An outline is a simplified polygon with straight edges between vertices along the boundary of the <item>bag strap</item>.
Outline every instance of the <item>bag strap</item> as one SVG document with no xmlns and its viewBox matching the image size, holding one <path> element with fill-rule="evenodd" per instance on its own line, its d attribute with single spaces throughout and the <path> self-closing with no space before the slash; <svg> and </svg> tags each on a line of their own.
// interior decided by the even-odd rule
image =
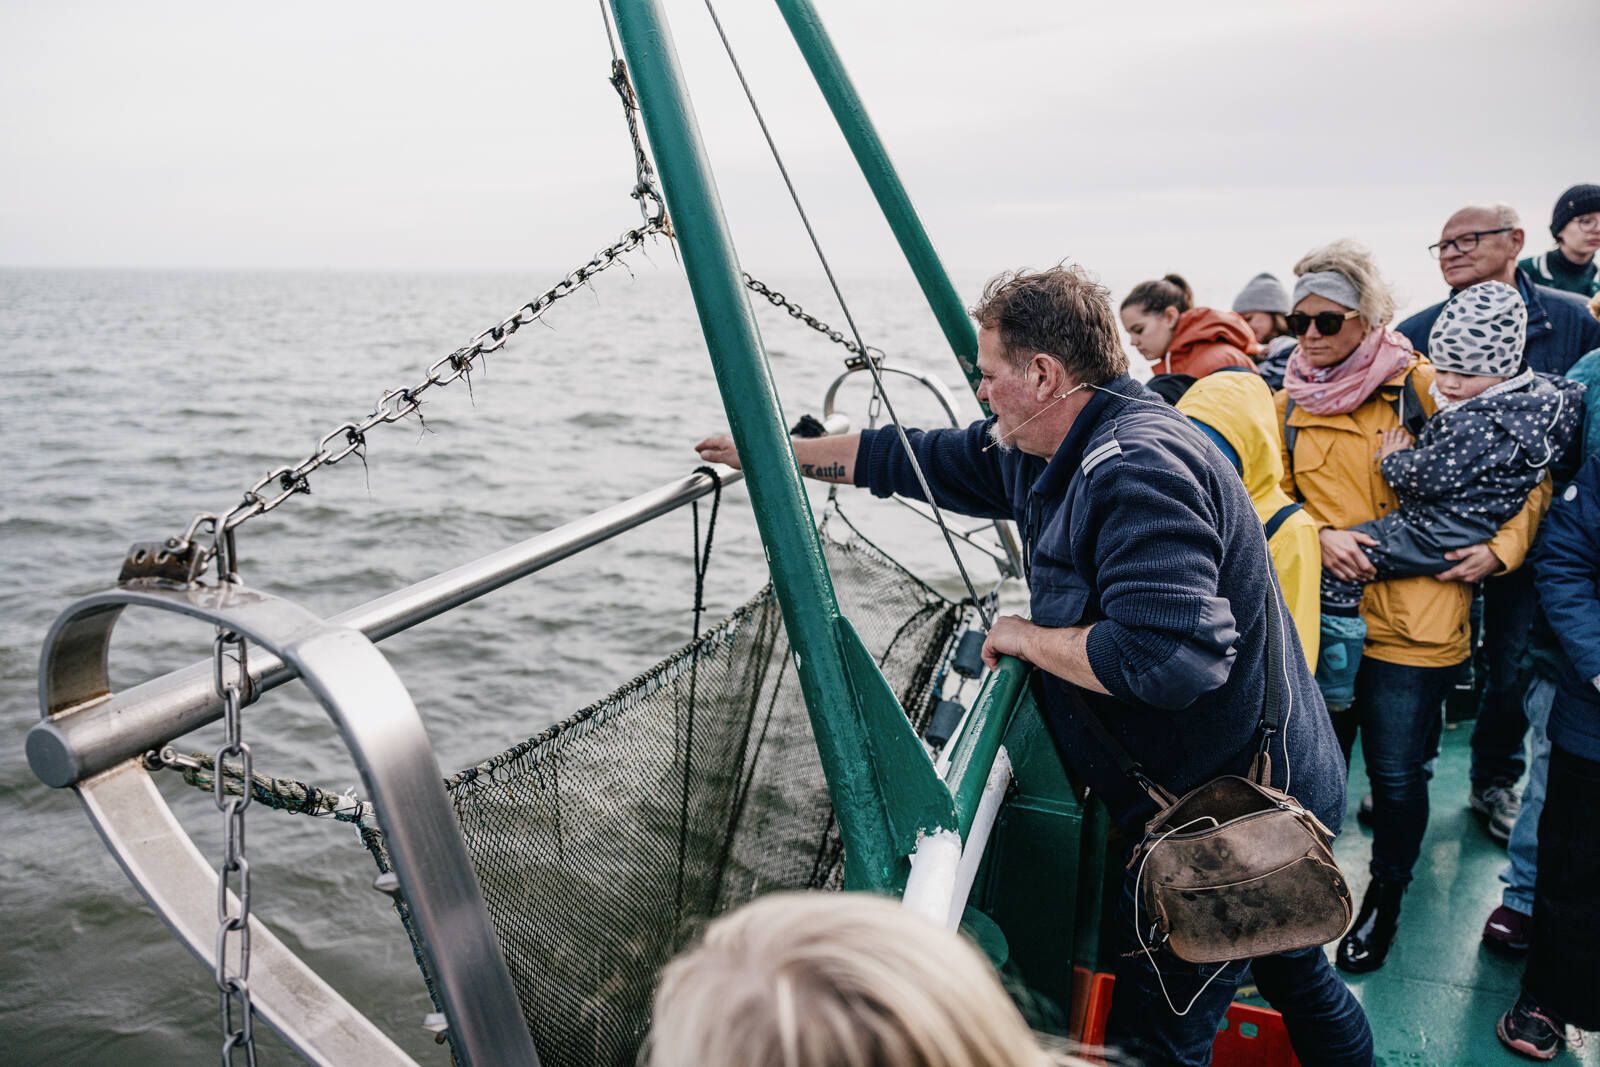
<svg viewBox="0 0 1600 1067">
<path fill-rule="evenodd" d="M 1414 438 L 1419 436 L 1428 417 L 1415 386 L 1413 373 L 1407 373 L 1399 392 L 1391 402 L 1403 426 Z M 1284 440 L 1288 461 L 1288 473 L 1293 474 L 1295 447 L 1300 427 L 1289 424 L 1296 405 L 1293 397 L 1286 397 L 1283 430 Z"/>
<path fill-rule="evenodd" d="M 1276 583 L 1270 572 L 1271 564 L 1269 556 L 1266 603 L 1268 612 L 1264 622 L 1267 628 L 1266 657 L 1266 697 L 1259 729 L 1261 737 L 1260 745 L 1250 771 L 1250 777 L 1262 786 L 1270 787 L 1271 772 L 1270 743 L 1281 727 L 1283 706 L 1283 688 L 1274 683 L 1285 675 L 1281 609 L 1276 594 Z M 1148 776 L 1141 765 L 1111 733 L 1085 700 L 1080 688 L 1068 682 L 1063 682 L 1075 713 L 1082 719 L 1097 742 L 1113 756 L 1119 769 L 1163 809 L 1177 802 L 1178 796 Z M 1040 680 L 1036 670 L 1031 679 L 1036 704 L 1043 708 Z"/>
<path fill-rule="evenodd" d="M 1296 406 L 1294 398 L 1286 396 L 1284 419 L 1284 438 L 1288 460 L 1288 472 L 1293 475 L 1295 445 L 1300 427 L 1290 425 L 1289 421 Z"/>
<path fill-rule="evenodd" d="M 1141 765 L 1109 731 L 1100 718 L 1088 705 L 1079 686 L 1063 681 L 1074 712 L 1085 724 L 1097 742 L 1112 755 L 1120 772 L 1133 781 L 1157 804 L 1158 809 L 1164 809 L 1177 802 L 1177 797 L 1147 775 Z M 1042 693 L 1035 690 L 1035 702 L 1042 707 Z M 1035 684 L 1039 683 L 1039 672 L 1035 671 L 1032 676 Z"/>
<path fill-rule="evenodd" d="M 1304 507 L 1298 502 L 1291 502 L 1273 514 L 1264 524 L 1265 537 L 1269 541 L 1289 518 Z"/>
<path fill-rule="evenodd" d="M 1428 418 L 1414 384 L 1414 374 L 1408 372 L 1403 383 L 1401 392 L 1395 402 L 1396 412 L 1403 426 L 1414 438 L 1419 437 Z"/>
<path fill-rule="evenodd" d="M 1285 657 L 1283 607 L 1277 588 L 1275 573 L 1269 553 L 1267 572 L 1266 615 L 1263 623 L 1267 626 L 1265 699 L 1260 727 L 1261 741 L 1256 760 L 1252 768 L 1252 776 L 1260 786 L 1270 787 L 1271 779 L 1270 744 L 1282 726 L 1285 693 L 1288 683 Z"/>
</svg>

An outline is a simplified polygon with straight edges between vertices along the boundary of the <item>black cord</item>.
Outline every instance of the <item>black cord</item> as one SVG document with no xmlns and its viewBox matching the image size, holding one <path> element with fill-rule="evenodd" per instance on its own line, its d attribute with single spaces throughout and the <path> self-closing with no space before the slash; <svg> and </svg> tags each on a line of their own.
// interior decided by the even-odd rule
<svg viewBox="0 0 1600 1067">
<path fill-rule="evenodd" d="M 682 919 L 686 867 L 694 726 L 697 697 L 698 667 L 701 651 L 699 647 L 703 614 L 705 610 L 704 595 L 705 579 L 709 569 L 716 522 L 719 514 L 723 483 L 719 472 L 710 466 L 700 466 L 694 471 L 711 479 L 713 491 L 703 547 L 701 542 L 699 503 L 697 498 L 691 505 L 693 540 L 692 561 L 694 572 L 693 620 L 690 667 L 690 681 L 683 746 L 683 770 L 680 800 L 680 820 L 674 914 L 677 921 Z"/>
<path fill-rule="evenodd" d="M 863 339 L 798 193 L 711 0 L 704 0 L 706 8 L 794 205 L 822 269 L 857 346 L 866 356 L 865 365 L 873 380 L 875 395 L 881 399 L 925 499 L 942 534 L 959 574 L 988 629 L 994 623 L 991 614 L 979 597 L 939 506 L 929 485 L 917 455 L 891 401 L 878 363 L 870 357 L 871 350 Z"/>
<path fill-rule="evenodd" d="M 694 540 L 694 564 L 695 572 L 693 640 L 698 642 L 704 609 L 704 581 L 708 572 L 715 527 L 719 511 L 723 484 L 720 474 L 711 466 L 702 466 L 695 469 L 694 474 L 705 474 L 713 482 L 713 498 L 707 523 L 705 543 L 702 550 L 699 529 L 699 499 L 695 500 L 692 505 Z"/>
</svg>

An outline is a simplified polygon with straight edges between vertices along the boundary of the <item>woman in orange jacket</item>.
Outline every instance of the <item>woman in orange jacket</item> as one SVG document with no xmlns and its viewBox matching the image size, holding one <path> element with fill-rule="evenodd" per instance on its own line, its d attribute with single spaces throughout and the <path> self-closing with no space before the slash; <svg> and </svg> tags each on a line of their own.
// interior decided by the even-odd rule
<svg viewBox="0 0 1600 1067">
<path fill-rule="evenodd" d="M 1458 565 L 1437 576 L 1376 581 L 1366 586 L 1359 613 L 1367 625 L 1364 647 L 1337 616 L 1323 615 L 1320 657 L 1359 656 L 1354 695 L 1327 693 L 1336 731 L 1348 755 L 1358 730 L 1374 798 L 1371 880 L 1354 925 L 1340 944 L 1336 964 L 1345 971 L 1364 972 L 1381 967 L 1397 930 L 1401 899 L 1421 849 L 1429 815 L 1426 764 L 1440 726 L 1442 702 L 1469 650 L 1468 614 L 1473 582 L 1521 564 L 1550 495 L 1547 482 L 1489 542 L 1448 554 Z M 1285 490 L 1301 501 L 1318 527 L 1324 568 L 1342 580 L 1368 579 L 1376 571 L 1360 548 L 1364 534 L 1349 528 L 1390 513 L 1399 502 L 1380 472 L 1378 454 L 1381 434 L 1398 427 L 1415 427 L 1434 411 L 1433 368 L 1389 325 L 1395 305 L 1368 252 L 1343 240 L 1310 253 L 1298 263 L 1290 327 L 1301 340 L 1276 401 L 1284 430 Z"/>
<path fill-rule="evenodd" d="M 1186 280 L 1175 273 L 1161 279 L 1144 282 L 1134 287 L 1122 304 L 1119 313 L 1136 349 L 1151 362 L 1153 374 L 1178 374 L 1197 379 L 1227 367 L 1255 370 L 1250 354 L 1260 350 L 1251 328 L 1240 315 L 1232 311 L 1193 307 L 1193 294 Z"/>
</svg>

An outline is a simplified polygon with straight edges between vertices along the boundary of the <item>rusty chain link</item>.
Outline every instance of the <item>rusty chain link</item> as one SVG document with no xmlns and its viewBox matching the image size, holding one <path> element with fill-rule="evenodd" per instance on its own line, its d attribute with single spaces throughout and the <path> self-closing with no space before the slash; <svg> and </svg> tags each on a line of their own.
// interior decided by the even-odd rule
<svg viewBox="0 0 1600 1067">
<path fill-rule="evenodd" d="M 500 349 L 520 329 L 540 319 L 546 311 L 656 235 L 673 236 L 665 204 L 640 135 L 638 103 L 624 62 L 614 57 L 609 80 L 621 99 L 634 152 L 636 183 L 630 195 L 639 202 L 643 223 L 622 233 L 618 239 L 509 316 L 473 337 L 468 343 L 431 364 L 416 385 L 387 390 L 367 417 L 336 426 L 319 439 L 316 449 L 296 463 L 271 470 L 246 490 L 239 504 L 223 514 L 202 513 L 194 517 L 182 535 L 166 540 L 165 547 L 176 554 L 190 553 L 198 546 L 194 539 L 204 529 L 211 543 L 201 548 L 202 564 L 184 577 L 190 581 L 198 579 L 212 560 L 221 556 L 227 572 L 233 572 L 232 538 L 236 528 L 253 517 L 273 511 L 292 496 L 310 492 L 309 476 L 325 466 L 333 466 L 354 453 L 364 458 L 368 432 L 381 425 L 398 422 L 417 412 L 427 391 L 469 377 L 484 356 Z"/>
</svg>

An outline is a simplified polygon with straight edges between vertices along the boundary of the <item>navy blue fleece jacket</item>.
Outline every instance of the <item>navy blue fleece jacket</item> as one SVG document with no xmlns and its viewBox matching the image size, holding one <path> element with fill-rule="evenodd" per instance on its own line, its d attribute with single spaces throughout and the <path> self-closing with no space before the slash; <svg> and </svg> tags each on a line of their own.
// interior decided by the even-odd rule
<svg viewBox="0 0 1600 1067">
<path fill-rule="evenodd" d="M 1536 284 L 1524 270 L 1516 271 L 1516 284 L 1527 306 L 1528 320 L 1524 360 L 1533 370 L 1553 375 L 1563 375 L 1586 353 L 1600 346 L 1600 324 L 1588 312 L 1585 301 L 1575 295 Z M 1446 302 L 1442 301 L 1407 318 L 1397 328 L 1420 354 L 1427 355 L 1430 333 Z"/>
<path fill-rule="evenodd" d="M 1557 696 L 1547 731 L 1552 742 L 1588 760 L 1600 760 L 1600 693 L 1593 680 L 1600 676 L 1600 453 L 1590 456 L 1572 482 L 1554 498 L 1531 557 L 1540 604 L 1566 655 Z"/>
<path fill-rule="evenodd" d="M 939 506 L 973 516 L 1016 519 L 1025 543 L 1033 621 L 1047 627 L 1094 624 L 1086 645 L 1091 668 L 1110 696 L 1085 691 L 1084 698 L 1113 736 L 1167 789 L 1180 794 L 1222 773 L 1246 774 L 1257 747 L 1266 689 L 1266 627 L 1282 625 L 1287 677 L 1270 680 L 1286 690 L 1285 730 L 1271 742 L 1275 778 L 1331 828 L 1338 829 L 1344 806 L 1344 765 L 1325 710 L 1276 587 L 1260 522 L 1238 474 L 1201 432 L 1149 390 L 1124 375 L 1095 392 L 1051 461 L 996 447 L 985 452 L 990 421 L 959 429 L 908 433 Z M 1124 774 L 1072 708 L 1063 680 L 1043 674 L 1044 713 L 1063 761 L 1106 801 L 1115 819 L 1130 829 L 1149 817 L 1155 807 Z M 893 430 L 863 432 L 855 466 L 855 483 L 881 496 L 922 497 L 911 466 Z"/>
</svg>

